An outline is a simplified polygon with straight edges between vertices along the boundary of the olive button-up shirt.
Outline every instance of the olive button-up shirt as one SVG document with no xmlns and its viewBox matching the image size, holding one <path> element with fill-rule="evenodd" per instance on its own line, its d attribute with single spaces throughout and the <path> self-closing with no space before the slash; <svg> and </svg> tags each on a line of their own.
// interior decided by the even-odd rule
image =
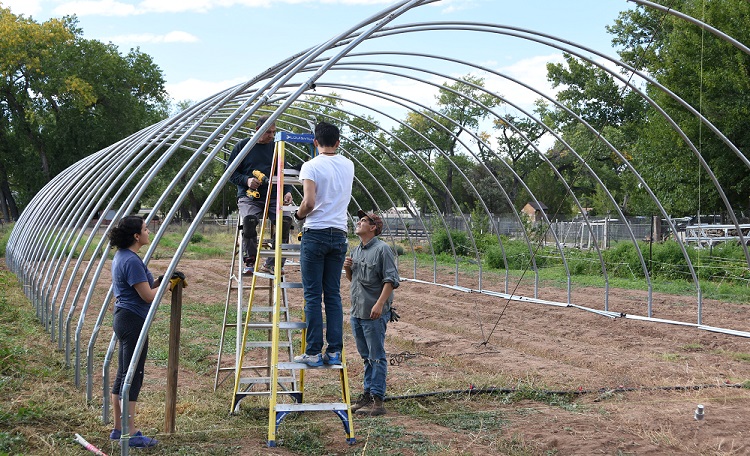
<svg viewBox="0 0 750 456">
<path fill-rule="evenodd" d="M 356 318 L 369 319 L 371 311 L 381 294 L 385 283 L 391 282 L 395 290 L 399 285 L 399 276 L 393 251 L 389 245 L 375 236 L 365 246 L 361 243 L 352 251 L 352 277 L 350 290 L 351 298 L 351 315 Z M 383 307 L 383 315 L 389 311 L 393 298 L 392 292 Z"/>
</svg>

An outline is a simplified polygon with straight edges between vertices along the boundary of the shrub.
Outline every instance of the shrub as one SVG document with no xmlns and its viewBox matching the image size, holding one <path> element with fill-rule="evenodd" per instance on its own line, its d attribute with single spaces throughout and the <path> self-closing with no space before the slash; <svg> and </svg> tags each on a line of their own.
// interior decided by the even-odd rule
<svg viewBox="0 0 750 456">
<path fill-rule="evenodd" d="M 205 239 L 205 237 L 200 233 L 195 232 L 191 237 L 190 242 L 191 243 L 199 243 L 204 241 Z"/>
<path fill-rule="evenodd" d="M 509 269 L 519 270 L 532 269 L 531 255 L 526 241 L 515 241 L 503 240 L 503 247 L 505 251 Z M 489 246 L 485 252 L 485 258 L 489 267 L 494 268 L 504 269 L 505 265 L 503 261 L 501 245 L 497 244 Z M 542 267 L 550 263 L 559 262 L 546 256 L 544 249 L 539 248 L 532 246 L 533 251 L 536 256 L 535 258 L 537 267 Z"/>
<path fill-rule="evenodd" d="M 628 278 L 637 277 L 643 277 L 643 269 L 634 246 L 631 242 L 624 242 L 618 242 L 611 248 L 607 250 L 603 250 L 602 253 L 609 276 Z"/>
<path fill-rule="evenodd" d="M 488 247 L 484 253 L 485 264 L 488 268 L 499 269 L 505 269 L 505 265 L 504 263 L 501 249 L 499 245 L 497 245 Z"/>
<path fill-rule="evenodd" d="M 654 276 L 670 279 L 690 279 L 690 274 L 687 262 L 679 245 L 674 241 L 668 241 L 653 246 L 651 270 Z M 690 256 L 691 262 L 695 262 L 696 257 L 694 249 L 688 249 L 688 255 Z M 648 255 L 648 250 L 644 247 L 645 255 Z"/>
<path fill-rule="evenodd" d="M 498 239 L 496 235 L 489 233 L 485 233 L 474 236 L 478 251 L 486 253 L 489 248 L 494 247 L 498 247 L 499 245 Z"/>
<path fill-rule="evenodd" d="M 3 224 L 3 227 L 0 231 L 0 256 L 4 257 L 7 244 L 12 231 L 12 225 L 8 224 Z"/>
<path fill-rule="evenodd" d="M 456 230 L 450 230 L 450 233 L 445 230 L 436 230 L 432 236 L 432 242 L 433 248 L 436 254 L 445 253 L 452 255 L 454 250 L 451 247 L 451 241 L 453 242 L 453 246 L 455 249 L 455 254 L 461 256 L 469 255 L 472 249 L 469 240 L 468 236 L 465 232 Z"/>
</svg>

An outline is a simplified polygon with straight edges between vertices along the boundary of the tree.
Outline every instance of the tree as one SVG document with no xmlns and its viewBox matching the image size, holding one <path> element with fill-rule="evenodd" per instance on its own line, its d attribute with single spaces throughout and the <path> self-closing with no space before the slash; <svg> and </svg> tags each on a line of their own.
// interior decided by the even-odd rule
<svg viewBox="0 0 750 456">
<path fill-rule="evenodd" d="M 647 115 L 647 105 L 638 94 L 619 85 L 609 73 L 590 63 L 581 61 L 566 53 L 564 64 L 547 64 L 548 76 L 554 87 L 563 86 L 556 99 L 591 126 L 595 132 L 588 129 L 573 116 L 561 109 L 553 110 L 546 115 L 547 122 L 561 132 L 568 146 L 558 141 L 548 153 L 549 158 L 585 207 L 593 208 L 595 213 L 603 214 L 614 212 L 614 207 L 601 186 L 590 172 L 568 147 L 572 148 L 605 185 L 623 212 L 628 214 L 633 192 L 639 191 L 636 186 L 622 184 L 635 181 L 627 178 L 629 171 L 623 160 L 605 144 L 604 139 L 614 146 L 626 159 L 632 158 L 630 154 L 639 140 L 643 122 Z"/>
<path fill-rule="evenodd" d="M 694 25 L 674 16 L 652 9 L 638 9 L 622 13 L 613 26 L 607 29 L 614 35 L 614 43 L 623 47 L 620 56 L 636 68 L 643 69 L 694 107 L 698 109 L 748 157 L 750 131 L 746 126 L 750 111 L 750 56 L 726 42 Z M 724 210 L 724 205 L 688 146 L 662 116 L 651 110 L 633 155 L 634 163 L 650 178 L 649 182 L 658 192 L 668 211 L 676 214 L 715 213 Z M 734 208 L 750 209 L 750 172 L 735 154 L 692 115 L 665 93 L 650 86 L 647 93 L 670 115 L 696 146 L 717 177 Z M 687 0 L 680 3 L 681 12 L 703 20 L 742 43 L 750 43 L 750 4 L 744 0 L 718 0 L 710 2 Z M 672 2 L 658 1 L 670 7 Z"/>
<path fill-rule="evenodd" d="M 453 84 L 444 83 L 436 98 L 438 103 L 436 109 L 440 116 L 428 110 L 409 113 L 402 126 L 393 131 L 398 140 L 392 142 L 391 149 L 401 154 L 411 171 L 434 196 L 440 207 L 436 208 L 446 214 L 453 214 L 454 207 L 452 197 L 465 209 L 472 210 L 473 203 L 467 199 L 466 190 L 462 185 L 454 182 L 455 167 L 448 162 L 455 162 L 458 156 L 467 154 L 461 152 L 460 135 L 468 130 L 478 136 L 480 122 L 489 115 L 488 109 L 498 105 L 499 101 L 497 97 L 482 90 L 485 80 L 468 74 Z M 420 186 L 414 186 L 414 197 L 425 210 L 430 205 Z M 437 177 L 426 167 L 431 167 L 440 172 Z M 444 187 L 437 181 L 442 181 Z"/>
<path fill-rule="evenodd" d="M 493 130 L 495 134 L 496 149 L 493 153 L 488 147 L 479 142 L 480 156 L 490 173 L 498 179 L 505 190 L 513 206 L 512 210 L 520 209 L 528 200 L 527 192 L 523 192 L 523 197 L 519 199 L 519 192 L 521 188 L 521 181 L 525 182 L 527 177 L 540 166 L 544 166 L 541 158 L 534 148 L 546 131 L 543 126 L 529 118 L 522 118 L 509 114 L 493 120 Z M 479 183 L 478 187 L 483 199 L 490 204 L 490 211 L 497 213 L 506 212 L 510 209 L 506 199 L 497 191 L 497 185 L 482 166 L 478 173 Z M 547 112 L 547 105 L 538 99 L 535 111 L 542 118 Z M 506 167 L 511 167 L 515 174 L 511 173 Z M 484 144 L 489 142 L 485 140 Z"/>
<path fill-rule="evenodd" d="M 0 149 L 0 187 L 6 219 L 18 216 L 11 208 L 21 207 L 45 184 L 58 173 L 82 158 L 115 142 L 165 117 L 167 112 L 167 98 L 162 74 L 150 57 L 136 49 L 123 56 L 114 45 L 83 39 L 75 17 L 52 19 L 40 24 L 29 18 L 14 15 L 8 8 L 0 8 L 0 47 L 4 50 L 0 57 L 0 108 L 3 120 L 0 126 L 3 145 Z"/>
</svg>

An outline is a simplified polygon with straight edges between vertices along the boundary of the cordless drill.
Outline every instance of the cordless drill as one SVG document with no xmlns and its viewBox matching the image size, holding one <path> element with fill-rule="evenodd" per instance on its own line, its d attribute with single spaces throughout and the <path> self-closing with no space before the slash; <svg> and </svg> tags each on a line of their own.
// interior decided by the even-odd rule
<svg viewBox="0 0 750 456">
<path fill-rule="evenodd" d="M 268 177 L 259 170 L 253 170 L 252 175 L 261 182 L 261 185 L 264 185 L 268 183 Z M 246 192 L 247 196 L 256 199 L 260 199 L 260 194 L 258 190 L 253 190 L 248 188 Z"/>
</svg>

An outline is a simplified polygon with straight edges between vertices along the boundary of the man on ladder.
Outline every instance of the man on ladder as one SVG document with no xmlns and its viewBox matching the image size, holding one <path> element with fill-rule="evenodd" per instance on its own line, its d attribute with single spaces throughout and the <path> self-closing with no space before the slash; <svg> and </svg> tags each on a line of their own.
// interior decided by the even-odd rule
<svg viewBox="0 0 750 456">
<path fill-rule="evenodd" d="M 347 234 L 347 209 L 351 196 L 354 173 L 354 166 L 351 160 L 337 153 L 340 136 L 339 129 L 331 124 L 322 121 L 316 125 L 314 142 L 319 154 L 302 165 L 299 176 L 303 187 L 303 199 L 294 216 L 298 221 L 305 220 L 300 249 L 300 263 L 305 303 L 305 317 L 307 323 L 305 353 L 295 357 L 295 361 L 315 367 L 325 364 L 337 365 L 341 363 L 343 344 L 343 312 L 340 291 L 340 284 L 342 269 L 348 247 Z M 323 354 L 323 331 L 322 302 L 325 302 L 327 348 Z"/>
<path fill-rule="evenodd" d="M 258 249 L 257 228 L 265 211 L 265 204 L 268 191 L 272 191 L 268 209 L 268 217 L 272 222 L 272 232 L 275 228 L 276 213 L 276 187 L 269 185 L 268 175 L 270 177 L 274 152 L 276 128 L 275 123 L 271 123 L 229 178 L 238 188 L 237 198 L 242 226 L 242 252 L 244 264 L 242 274 L 251 274 L 256 260 L 255 256 Z M 236 144 L 232 151 L 228 160 L 227 167 L 234 161 L 251 138 L 245 138 Z M 289 234 L 292 221 L 290 217 L 284 216 L 282 224 L 283 243 L 289 243 Z M 290 185 L 285 185 L 283 199 L 285 206 L 293 203 Z M 261 272 L 273 273 L 273 258 L 267 258 L 264 264 L 259 268 Z M 264 124 L 269 116 L 262 116 L 257 119 L 256 126 L 256 133 Z"/>
</svg>

